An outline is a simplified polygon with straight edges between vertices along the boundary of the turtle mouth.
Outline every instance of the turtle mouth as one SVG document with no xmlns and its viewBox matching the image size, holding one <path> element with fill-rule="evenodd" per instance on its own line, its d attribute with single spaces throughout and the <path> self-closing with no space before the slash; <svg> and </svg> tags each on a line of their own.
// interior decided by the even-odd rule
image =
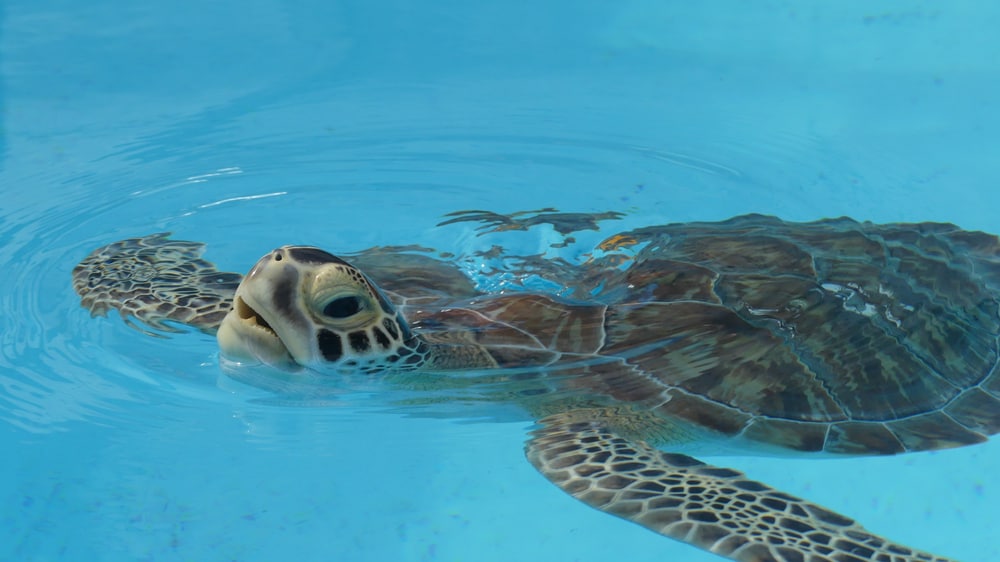
<svg viewBox="0 0 1000 562">
<path fill-rule="evenodd" d="M 222 356 L 231 361 L 242 363 L 258 362 L 284 370 L 297 370 L 298 364 L 275 328 L 281 329 L 280 319 L 271 318 L 271 321 L 263 314 L 251 305 L 241 294 L 234 298 L 232 309 L 222 322 L 217 333 L 217 339 Z"/>
<path fill-rule="evenodd" d="M 244 324 L 254 329 L 260 330 L 279 340 L 280 338 L 277 333 L 262 315 L 252 307 L 241 297 L 237 296 L 234 303 L 234 308 L 238 316 Z"/>
</svg>

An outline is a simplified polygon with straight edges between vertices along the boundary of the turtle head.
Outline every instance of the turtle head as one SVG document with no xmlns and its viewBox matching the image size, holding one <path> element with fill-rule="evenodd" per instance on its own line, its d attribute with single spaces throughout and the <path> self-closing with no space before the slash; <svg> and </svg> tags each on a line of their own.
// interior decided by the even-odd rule
<svg viewBox="0 0 1000 562">
<path fill-rule="evenodd" d="M 262 257 L 237 288 L 232 308 L 219 327 L 217 338 L 223 358 L 237 362 L 259 362 L 287 370 L 307 367 L 322 371 L 331 369 L 364 372 L 376 372 L 391 368 L 411 368 L 420 364 L 426 353 L 426 345 L 412 333 L 402 316 L 380 290 L 359 270 L 344 260 L 315 247 L 301 246 L 283 246 Z"/>
</svg>

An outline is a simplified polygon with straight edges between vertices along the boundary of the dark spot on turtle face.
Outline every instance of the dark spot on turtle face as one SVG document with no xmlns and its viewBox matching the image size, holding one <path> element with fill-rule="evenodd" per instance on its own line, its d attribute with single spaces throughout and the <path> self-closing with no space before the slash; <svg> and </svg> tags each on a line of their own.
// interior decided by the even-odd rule
<svg viewBox="0 0 1000 562">
<path fill-rule="evenodd" d="M 390 337 L 395 340 L 399 338 L 399 332 L 396 323 L 389 318 L 383 318 L 382 325 Z"/>
<path fill-rule="evenodd" d="M 349 339 L 351 347 L 356 353 L 364 353 L 370 349 L 370 342 L 367 334 L 363 331 L 356 331 L 349 334 Z"/>
<path fill-rule="evenodd" d="M 291 258 L 301 263 L 314 264 L 320 264 L 331 263 L 345 265 L 349 265 L 347 262 L 323 250 L 313 247 L 292 247 L 287 250 Z"/>
<path fill-rule="evenodd" d="M 375 339 L 378 343 L 382 349 L 388 349 L 391 343 L 389 339 L 383 331 L 378 327 L 373 327 L 372 331 Z"/>
<path fill-rule="evenodd" d="M 298 278 L 298 273 L 293 269 L 287 268 L 286 273 L 275 286 L 274 291 L 273 298 L 276 309 L 285 316 L 290 318 L 295 315 L 293 304 L 295 288 Z"/>
<path fill-rule="evenodd" d="M 333 332 L 324 329 L 319 332 L 318 339 L 318 344 L 323 357 L 328 361 L 333 362 L 338 360 L 342 357 L 343 351 L 343 345 L 340 336 Z"/>
</svg>

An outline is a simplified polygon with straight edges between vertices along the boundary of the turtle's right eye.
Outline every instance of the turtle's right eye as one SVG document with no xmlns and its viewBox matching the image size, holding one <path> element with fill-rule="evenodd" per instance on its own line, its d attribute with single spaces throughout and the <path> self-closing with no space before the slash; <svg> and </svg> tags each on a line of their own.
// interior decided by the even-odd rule
<svg viewBox="0 0 1000 562">
<path fill-rule="evenodd" d="M 332 300 L 323 307 L 323 314 L 329 317 L 337 319 L 344 319 L 354 315 L 362 310 L 362 302 L 357 296 L 344 296 Z"/>
</svg>

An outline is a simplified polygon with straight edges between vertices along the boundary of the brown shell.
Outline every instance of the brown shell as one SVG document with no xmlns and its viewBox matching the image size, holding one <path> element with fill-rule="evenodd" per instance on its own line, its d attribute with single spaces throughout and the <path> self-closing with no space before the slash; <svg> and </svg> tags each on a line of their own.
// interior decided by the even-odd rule
<svg viewBox="0 0 1000 562">
<path fill-rule="evenodd" d="M 717 223 L 686 223 L 641 229 L 616 235 L 600 246 L 609 253 L 573 270 L 534 262 L 529 273 L 569 286 L 576 301 L 535 294 L 494 295 L 414 314 L 414 326 L 441 333 L 459 331 L 487 348 L 502 367 L 574 364 L 572 376 L 553 377 L 561 387 L 651 409 L 665 417 L 682 419 L 717 432 L 799 450 L 844 453 L 887 453 L 948 447 L 981 441 L 1000 430 L 1000 376 L 997 367 L 999 325 L 1000 243 L 995 236 L 962 230 L 944 223 L 873 225 L 844 218 L 807 223 L 788 223 L 772 217 L 748 215 Z"/>
</svg>

